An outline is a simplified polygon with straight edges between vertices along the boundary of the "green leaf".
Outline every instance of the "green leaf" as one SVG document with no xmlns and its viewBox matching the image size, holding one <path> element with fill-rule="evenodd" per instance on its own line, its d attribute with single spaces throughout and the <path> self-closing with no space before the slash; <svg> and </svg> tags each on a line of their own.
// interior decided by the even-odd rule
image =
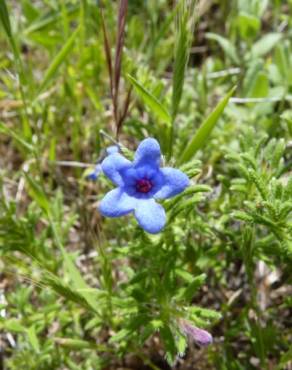
<svg viewBox="0 0 292 370">
<path fill-rule="evenodd" d="M 20 320 L 14 319 L 7 319 L 4 321 L 3 319 L 3 324 L 1 319 L 1 323 L 0 327 L 2 330 L 2 325 L 5 329 L 5 331 L 10 331 L 14 333 L 25 333 L 26 329 L 25 328 L 20 322 Z"/>
<path fill-rule="evenodd" d="M 55 24 L 59 21 L 60 21 L 62 17 L 62 13 L 61 13 L 58 8 L 56 11 L 50 12 L 38 18 L 26 28 L 22 33 L 26 36 L 30 34 L 35 32 L 36 33 L 42 30 L 51 26 L 52 26 L 51 29 L 55 28 Z M 80 4 L 72 5 L 73 4 L 66 6 L 67 10 L 68 16 L 72 17 L 77 14 L 80 8 Z"/>
<path fill-rule="evenodd" d="M 39 11 L 32 3 L 30 0 L 22 0 L 22 5 L 23 13 L 25 17 L 28 22 L 32 22 L 39 17 L 40 12 Z"/>
<path fill-rule="evenodd" d="M 188 285 L 186 289 L 183 289 L 180 293 L 178 298 L 181 300 L 191 301 L 195 293 L 202 285 L 205 281 L 206 277 L 205 273 L 200 275 L 192 279 L 192 282 Z"/>
<path fill-rule="evenodd" d="M 29 190 L 31 196 L 45 213 L 48 217 L 50 214 L 50 203 L 40 185 L 34 180 L 26 173 L 25 172 L 25 177 Z"/>
<path fill-rule="evenodd" d="M 252 46 L 250 53 L 248 57 L 249 58 L 258 58 L 263 56 L 270 52 L 278 43 L 281 39 L 283 34 L 279 33 L 270 33 L 265 35 Z"/>
<path fill-rule="evenodd" d="M 254 38 L 257 34 L 260 28 L 261 23 L 259 18 L 251 14 L 249 14 L 245 12 L 240 12 L 236 20 L 236 24 L 239 30 L 241 38 L 246 39 Z"/>
<path fill-rule="evenodd" d="M 54 342 L 63 347 L 65 347 L 73 350 L 90 349 L 96 349 L 96 344 L 94 343 L 89 342 L 85 340 L 68 338 L 59 337 L 55 337 L 54 339 L 53 337 Z"/>
<path fill-rule="evenodd" d="M 290 59 L 289 49 L 285 47 L 281 44 L 280 44 L 276 46 L 274 55 L 275 63 L 277 66 L 280 73 L 284 80 L 286 79 L 286 83 L 290 81 L 291 69 L 290 64 L 291 66 Z"/>
<path fill-rule="evenodd" d="M 265 72 L 259 72 L 257 76 L 255 78 L 251 87 L 251 88 L 250 92 L 248 96 L 254 98 L 256 98 L 267 97 L 269 92 L 269 80 Z"/>
<path fill-rule="evenodd" d="M 42 283 L 46 286 L 50 287 L 52 290 L 60 296 L 65 298 L 67 302 L 68 301 L 71 301 L 78 304 L 79 305 L 88 309 L 90 308 L 87 302 L 82 295 L 75 291 L 56 276 L 55 275 L 51 273 L 47 273 L 45 277 L 42 279 Z"/>
<path fill-rule="evenodd" d="M 222 114 L 230 98 L 233 94 L 236 88 L 237 87 L 233 87 L 229 93 L 223 98 L 212 112 L 202 124 L 187 146 L 182 155 L 179 162 L 182 164 L 190 160 L 196 153 L 199 149 L 203 147 L 215 126 Z"/>
<path fill-rule="evenodd" d="M 111 337 L 109 341 L 111 343 L 120 342 L 124 340 L 129 336 L 131 335 L 131 331 L 127 329 L 121 329 L 118 333 Z"/>
<path fill-rule="evenodd" d="M 6 2 L 5 0 L 0 0 L 0 19 L 3 27 L 8 38 L 12 38 L 11 26 L 10 22 L 9 15 L 7 7 Z"/>
<path fill-rule="evenodd" d="M 184 356 L 187 348 L 188 343 L 187 340 L 186 336 L 178 332 L 176 334 L 176 346 L 179 356 Z"/>
<path fill-rule="evenodd" d="M 176 38 L 177 42 L 175 48 L 174 68 L 173 77 L 172 100 L 172 120 L 174 120 L 177 114 L 182 95 L 183 86 L 184 82 L 185 72 L 189 56 L 188 51 L 190 40 L 188 29 L 188 16 L 187 12 L 183 10 L 179 12 L 179 21 L 178 34 Z"/>
<path fill-rule="evenodd" d="M 231 41 L 226 38 L 223 37 L 223 36 L 215 34 L 216 33 L 207 33 L 206 35 L 207 39 L 213 40 L 219 43 L 219 44 L 225 53 L 234 63 L 238 65 L 240 62 L 239 58 L 237 54 L 235 46 L 231 43 Z"/>
<path fill-rule="evenodd" d="M 33 324 L 27 331 L 27 335 L 29 340 L 32 347 L 35 351 L 35 352 L 39 353 L 40 351 L 40 347 L 38 339 L 36 333 L 35 327 Z"/>
<path fill-rule="evenodd" d="M 177 350 L 175 340 L 171 330 L 168 326 L 164 326 L 164 327 L 160 329 L 160 334 L 162 338 L 165 349 L 166 355 L 165 355 L 168 362 L 171 366 L 174 362 L 177 354 Z"/>
<path fill-rule="evenodd" d="M 93 309 L 97 312 L 99 311 L 99 305 L 94 295 L 90 292 L 90 288 L 85 281 L 73 262 L 71 256 L 68 255 L 64 248 L 63 247 L 62 253 L 64 258 L 65 266 L 72 281 L 74 285 L 77 290 L 84 298 Z"/>
<path fill-rule="evenodd" d="M 201 307 L 195 306 L 191 306 L 187 308 L 187 310 L 190 315 L 190 319 L 195 321 L 193 322 L 196 322 L 197 319 L 206 320 L 206 319 L 210 321 L 211 322 L 215 322 L 221 319 L 222 317 L 222 315 L 216 311 L 210 309 L 206 309 Z"/>
<path fill-rule="evenodd" d="M 62 243 L 61 238 L 59 234 L 59 228 L 52 219 L 53 219 L 49 201 L 41 187 L 26 173 L 25 176 L 31 194 L 33 198 L 44 212 L 47 216 L 50 221 L 56 243 L 60 249 L 64 259 L 64 264 L 69 277 L 73 284 L 75 289 L 82 295 L 89 305 L 96 312 L 98 312 L 99 306 L 95 296 L 91 293 L 90 288 L 85 281 L 78 270 L 73 262 L 71 257 L 66 251 Z"/>
<path fill-rule="evenodd" d="M 71 36 L 60 51 L 55 57 L 47 70 L 45 74 L 42 82 L 38 90 L 38 95 L 43 91 L 55 76 L 58 70 L 61 65 L 66 59 L 68 55 L 72 49 L 74 45 L 75 40 L 79 32 L 79 28 L 77 28 L 73 33 Z"/>
<path fill-rule="evenodd" d="M 178 112 L 182 96 L 185 77 L 185 72 L 189 58 L 189 51 L 192 40 L 195 21 L 196 11 L 194 11 L 197 2 L 193 0 L 188 1 L 182 0 L 178 6 L 177 24 L 175 49 L 174 56 L 173 78 L 172 81 L 172 93 L 171 112 L 172 124 L 167 134 L 167 145 L 168 143 L 167 151 L 168 159 L 172 155 L 175 132 L 174 122 Z"/>
<path fill-rule="evenodd" d="M 167 124 L 170 125 L 171 119 L 169 112 L 167 110 L 158 99 L 142 86 L 142 84 L 133 77 L 132 76 L 128 74 L 127 76 L 129 80 L 132 84 L 137 94 L 143 101 L 154 115 L 162 121 Z"/>
<path fill-rule="evenodd" d="M 254 81 L 256 80 L 258 74 L 264 69 L 264 65 L 262 60 L 257 59 L 250 62 L 243 81 L 242 95 L 245 96 L 250 96 L 251 92 L 252 89 L 254 85 Z"/>
<path fill-rule="evenodd" d="M 161 40 L 165 39 L 165 38 L 167 34 L 170 30 L 170 27 L 173 21 L 175 16 L 177 13 L 179 9 L 179 4 L 180 6 L 179 2 L 175 7 L 170 13 L 171 14 L 166 14 L 167 17 L 166 18 L 162 24 L 157 34 L 153 40 L 151 48 L 154 49 L 158 46 L 160 45 Z"/>
<path fill-rule="evenodd" d="M 26 150 L 29 152 L 33 152 L 34 151 L 34 147 L 29 143 L 25 140 L 13 130 L 7 127 L 4 123 L 0 122 L 0 132 L 4 133 L 10 136 L 19 144 Z"/>
<path fill-rule="evenodd" d="M 275 370 L 282 370 L 287 369 L 292 360 L 292 347 L 290 347 L 286 352 L 281 355 L 280 362 L 277 366 Z M 287 364 L 287 368 L 286 366 Z"/>
</svg>

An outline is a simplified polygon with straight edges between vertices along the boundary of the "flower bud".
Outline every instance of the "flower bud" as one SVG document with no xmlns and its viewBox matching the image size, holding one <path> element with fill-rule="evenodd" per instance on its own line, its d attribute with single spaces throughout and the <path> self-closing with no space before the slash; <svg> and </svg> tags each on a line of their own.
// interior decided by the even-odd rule
<svg viewBox="0 0 292 370">
<path fill-rule="evenodd" d="M 211 334 L 207 331 L 196 327 L 194 326 L 189 322 L 185 320 L 181 320 L 180 322 L 180 326 L 183 332 L 193 339 L 196 343 L 202 346 L 206 346 L 212 343 L 213 342 L 213 338 Z"/>
</svg>

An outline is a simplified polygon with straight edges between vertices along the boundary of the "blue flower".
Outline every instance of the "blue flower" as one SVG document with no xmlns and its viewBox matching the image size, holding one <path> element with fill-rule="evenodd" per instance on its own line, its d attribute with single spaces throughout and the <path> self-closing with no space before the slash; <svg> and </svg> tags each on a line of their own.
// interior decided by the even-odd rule
<svg viewBox="0 0 292 370">
<path fill-rule="evenodd" d="M 119 153 L 115 153 L 108 156 L 102 163 L 102 169 L 104 173 L 117 187 L 105 195 L 100 204 L 99 209 L 102 215 L 109 217 L 119 217 L 133 212 L 140 226 L 146 231 L 154 234 L 159 232 L 165 226 L 166 220 L 166 216 L 164 208 L 156 202 L 156 199 L 163 199 L 172 197 L 182 192 L 189 184 L 189 180 L 187 176 L 179 170 L 168 167 L 160 168 L 160 163 L 161 155 L 159 143 L 154 138 L 149 138 L 142 141 L 138 147 L 133 162 L 129 161 Z"/>
<path fill-rule="evenodd" d="M 97 163 L 93 171 L 87 174 L 87 179 L 92 181 L 96 181 L 101 173 L 102 173 L 102 167 L 100 163 Z M 105 155 L 109 155 L 120 152 L 119 151 L 119 147 L 117 145 L 113 145 L 108 147 L 107 146 Z"/>
<path fill-rule="evenodd" d="M 117 145 L 113 145 L 106 148 L 106 153 L 109 155 L 119 152 L 119 147 Z"/>
</svg>

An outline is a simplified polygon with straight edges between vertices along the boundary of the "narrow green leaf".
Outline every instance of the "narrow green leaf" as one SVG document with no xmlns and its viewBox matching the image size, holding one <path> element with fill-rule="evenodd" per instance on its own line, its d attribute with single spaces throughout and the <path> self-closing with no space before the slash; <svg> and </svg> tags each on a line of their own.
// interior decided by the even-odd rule
<svg viewBox="0 0 292 370">
<path fill-rule="evenodd" d="M 281 75 L 284 79 L 290 80 L 290 64 L 289 51 L 285 47 L 284 45 L 280 44 L 276 46 L 274 55 L 275 63 L 276 64 Z"/>
<path fill-rule="evenodd" d="M 175 340 L 172 332 L 168 325 L 163 327 L 164 328 L 160 328 L 160 333 L 165 349 L 166 355 L 165 355 L 168 362 L 171 366 L 174 362 L 177 354 L 177 350 Z"/>
<path fill-rule="evenodd" d="M 172 11 L 167 16 L 167 17 L 161 26 L 159 31 L 154 39 L 151 47 L 154 49 L 159 45 L 160 45 L 160 41 L 164 39 L 168 31 L 169 33 L 170 26 L 174 19 L 180 7 L 180 6 L 179 2 Z"/>
<path fill-rule="evenodd" d="M 223 37 L 223 36 L 215 34 L 216 33 L 207 33 L 206 35 L 207 39 L 213 40 L 217 42 L 221 47 L 227 56 L 236 64 L 240 64 L 239 58 L 237 54 L 235 46 L 233 45 L 229 39 Z"/>
<path fill-rule="evenodd" d="M 179 108 L 180 103 L 182 96 L 185 77 L 185 72 L 189 58 L 189 51 L 192 40 L 196 16 L 196 1 L 194 0 L 186 1 L 188 0 L 182 0 L 179 4 L 177 19 L 177 27 L 175 40 L 174 63 L 172 85 L 172 93 L 171 112 L 172 124 L 167 134 L 167 155 L 169 159 L 172 155 L 173 143 L 175 135 L 175 128 L 174 124 Z"/>
<path fill-rule="evenodd" d="M 192 279 L 194 280 L 190 283 L 185 289 L 181 291 L 179 297 L 178 297 L 180 300 L 191 301 L 195 293 L 203 284 L 205 282 L 206 276 L 205 274 L 202 274 Z"/>
<path fill-rule="evenodd" d="M 243 80 L 242 93 L 243 96 L 250 96 L 252 89 L 254 85 L 254 81 L 256 80 L 258 74 L 264 70 L 264 64 L 262 60 L 257 59 L 252 61 L 251 61 L 247 70 L 245 74 L 245 76 Z"/>
<path fill-rule="evenodd" d="M 79 350 L 83 349 L 96 349 L 96 344 L 85 340 L 68 338 L 58 337 L 56 337 L 52 339 L 54 342 L 63 347 L 69 348 L 69 349 L 81 351 Z"/>
<path fill-rule="evenodd" d="M 21 323 L 20 320 L 14 319 L 7 319 L 4 321 L 3 319 L 3 322 L 0 322 L 0 329 L 4 330 L 3 329 L 3 326 L 6 331 L 16 333 L 25 333 L 26 329 L 25 328 Z"/>
<path fill-rule="evenodd" d="M 70 279 L 73 284 L 74 288 L 77 290 L 76 294 L 80 294 L 86 301 L 91 308 L 97 313 L 99 308 L 98 303 L 94 295 L 90 292 L 90 288 L 85 281 L 77 268 L 74 263 L 70 255 L 66 251 L 63 245 L 61 238 L 59 234 L 59 229 L 54 222 L 51 217 L 49 217 L 54 236 L 56 243 L 60 249 L 64 260 L 64 265 Z"/>
<path fill-rule="evenodd" d="M 256 16 L 243 11 L 239 12 L 238 16 L 236 18 L 235 22 L 240 34 L 241 38 L 245 40 L 253 39 L 257 34 L 260 28 L 261 23 L 260 19 Z"/>
<path fill-rule="evenodd" d="M 109 341 L 111 343 L 121 342 L 121 341 L 126 339 L 130 334 L 131 336 L 131 331 L 127 329 L 121 329 L 118 333 L 111 337 Z"/>
<path fill-rule="evenodd" d="M 177 34 L 175 47 L 174 66 L 173 78 L 172 101 L 172 121 L 174 121 L 176 116 L 178 112 L 179 106 L 181 100 L 185 75 L 185 69 L 186 69 L 189 57 L 189 50 L 191 43 L 193 35 L 193 31 L 195 22 L 195 14 L 196 16 L 195 5 L 196 1 L 192 0 L 190 1 L 182 0 L 179 5 L 177 17 Z"/>
<path fill-rule="evenodd" d="M 27 86 L 27 77 L 24 69 L 19 50 L 18 43 L 14 36 L 12 32 L 9 15 L 7 7 L 5 0 L 0 0 L 0 20 L 2 24 L 9 41 L 11 47 L 13 52 L 14 60 L 20 83 L 19 84 L 19 89 L 21 97 L 24 107 L 24 114 L 22 123 L 23 127 L 23 133 L 25 138 L 31 138 L 32 134 L 31 129 L 29 123 L 27 108 L 27 97 L 24 91 L 24 86 Z"/>
<path fill-rule="evenodd" d="M 275 370 L 284 370 L 284 369 L 288 368 L 289 364 L 292 360 L 292 347 L 290 347 L 286 352 L 281 355 L 280 362 L 277 366 Z M 287 364 L 287 368 L 286 366 Z"/>
<path fill-rule="evenodd" d="M 258 74 L 255 78 L 251 87 L 251 88 L 250 92 L 248 96 L 253 98 L 262 97 L 267 97 L 269 93 L 269 81 L 268 77 L 266 73 L 261 71 Z"/>
<path fill-rule="evenodd" d="M 55 57 L 46 72 L 42 82 L 39 88 L 38 93 L 39 94 L 43 91 L 54 77 L 62 63 L 66 60 L 67 57 L 74 45 L 75 40 L 79 32 L 79 28 L 77 28 L 70 37 L 65 44 L 58 54 Z"/>
<path fill-rule="evenodd" d="M 183 86 L 184 82 L 185 70 L 187 65 L 188 59 L 188 54 L 189 38 L 190 40 L 187 24 L 188 23 L 187 14 L 182 14 L 181 17 L 180 24 L 178 32 L 177 43 L 175 50 L 174 69 L 173 75 L 172 108 L 172 120 L 174 120 L 177 114 L 182 95 Z"/>
<path fill-rule="evenodd" d="M 213 322 L 215 322 L 221 319 L 222 315 L 218 312 L 210 309 L 206 309 L 201 307 L 195 306 L 191 306 L 187 308 L 189 314 L 191 315 L 190 318 L 196 322 L 196 319 L 199 318 L 211 320 Z"/>
<path fill-rule="evenodd" d="M 71 301 L 89 310 L 91 307 L 83 296 L 75 290 L 72 289 L 72 285 L 70 286 L 56 276 L 51 273 L 49 273 L 43 278 L 42 282 L 44 285 L 49 287 L 60 296 L 64 297 L 67 301 Z"/>
<path fill-rule="evenodd" d="M 23 34 L 26 36 L 30 34 L 35 32 L 35 33 L 40 31 L 51 26 L 55 26 L 56 23 L 60 21 L 62 17 L 62 13 L 61 13 L 58 8 L 56 11 L 47 13 L 47 14 L 36 19 L 24 30 Z M 79 10 L 80 6 L 80 4 L 75 4 L 77 5 L 70 5 L 66 6 L 68 15 L 72 17 L 72 16 L 76 15 Z M 2 0 L 0 0 L 1 3 Z"/>
<path fill-rule="evenodd" d="M 39 184 L 34 180 L 26 173 L 25 172 L 25 177 L 29 190 L 30 194 L 35 201 L 36 201 L 39 206 L 45 213 L 48 217 L 50 214 L 50 205 L 49 201 L 46 196 Z"/>
<path fill-rule="evenodd" d="M 29 143 L 25 140 L 13 130 L 7 127 L 4 123 L 0 122 L 0 132 L 4 133 L 10 136 L 19 144 L 25 149 L 29 152 L 33 152 L 34 151 L 34 147 Z"/>
<path fill-rule="evenodd" d="M 4 0 L 0 0 L 0 19 L 3 27 L 8 38 L 11 38 L 12 36 L 11 27 L 8 10 L 7 8 L 6 1 Z"/>
<path fill-rule="evenodd" d="M 96 299 L 94 295 L 90 292 L 90 288 L 85 281 L 77 268 L 74 263 L 70 255 L 66 251 L 64 247 L 59 233 L 59 229 L 53 220 L 52 214 L 49 201 L 45 194 L 40 185 L 33 180 L 28 174 L 24 174 L 26 179 L 29 187 L 30 193 L 33 198 L 44 212 L 50 221 L 56 244 L 57 244 L 60 249 L 64 259 L 64 263 L 65 267 L 70 279 L 73 283 L 74 287 L 79 293 L 96 312 L 98 312 L 98 304 Z"/>
<path fill-rule="evenodd" d="M 99 306 L 98 302 L 95 297 L 90 291 L 90 287 L 89 287 L 72 260 L 71 256 L 67 254 L 67 253 L 63 247 L 61 249 L 64 259 L 65 266 L 69 275 L 70 278 L 80 295 L 82 295 L 89 305 L 93 308 L 95 312 L 98 312 L 99 308 Z"/>
<path fill-rule="evenodd" d="M 23 0 L 22 3 L 22 5 L 23 13 L 27 21 L 27 22 L 31 23 L 32 22 L 39 17 L 40 13 L 40 11 L 34 6 L 30 0 Z"/>
<path fill-rule="evenodd" d="M 175 340 L 177 351 L 180 356 L 184 356 L 185 353 L 187 348 L 188 343 L 187 338 L 187 337 L 179 332 L 176 332 L 176 336 Z"/>
<path fill-rule="evenodd" d="M 40 351 L 40 347 L 38 339 L 36 333 L 35 327 L 33 324 L 27 331 L 27 335 L 31 345 L 35 352 L 39 353 Z"/>
<path fill-rule="evenodd" d="M 258 58 L 263 56 L 271 51 L 278 43 L 281 39 L 283 34 L 279 33 L 270 33 L 265 35 L 252 46 L 250 53 L 250 57 L 254 58 Z"/>
<path fill-rule="evenodd" d="M 158 118 L 165 123 L 169 125 L 171 121 L 171 119 L 170 115 L 167 110 L 158 99 L 142 86 L 142 84 L 133 77 L 132 76 L 128 74 L 128 76 L 127 76 L 129 80 L 132 84 L 137 94 L 143 101 L 147 106 L 152 113 Z"/>
<path fill-rule="evenodd" d="M 219 103 L 216 107 L 199 128 L 187 146 L 182 155 L 179 162 L 182 164 L 190 160 L 196 153 L 199 149 L 203 147 L 215 126 L 222 114 L 230 98 L 235 91 L 236 87 L 234 87 Z"/>
</svg>

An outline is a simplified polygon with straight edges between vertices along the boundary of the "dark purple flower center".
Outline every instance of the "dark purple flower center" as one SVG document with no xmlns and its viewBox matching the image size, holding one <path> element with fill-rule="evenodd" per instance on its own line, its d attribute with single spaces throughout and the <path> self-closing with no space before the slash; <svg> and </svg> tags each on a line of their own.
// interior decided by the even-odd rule
<svg viewBox="0 0 292 370">
<path fill-rule="evenodd" d="M 136 181 L 136 190 L 139 192 L 143 193 L 147 193 L 152 189 L 153 185 L 153 183 L 149 180 L 145 178 L 143 178 Z"/>
</svg>

